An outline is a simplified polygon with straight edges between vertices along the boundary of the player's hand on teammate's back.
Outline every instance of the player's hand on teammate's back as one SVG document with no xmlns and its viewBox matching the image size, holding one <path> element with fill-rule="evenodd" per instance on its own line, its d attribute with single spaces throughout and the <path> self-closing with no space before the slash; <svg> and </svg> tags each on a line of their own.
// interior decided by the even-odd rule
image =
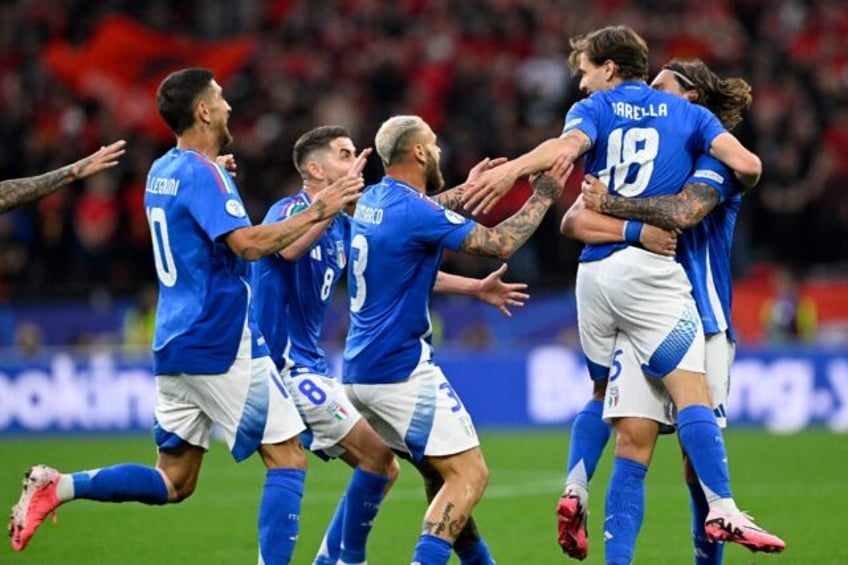
<svg viewBox="0 0 848 565">
<path fill-rule="evenodd" d="M 473 210 L 472 214 L 488 213 L 494 206 L 514 185 L 518 177 L 517 173 L 513 169 L 510 162 L 506 161 L 496 166 L 487 166 L 474 180 L 470 180 L 471 174 L 469 174 L 469 181 L 463 195 L 464 205 L 464 210 Z"/>
<path fill-rule="evenodd" d="M 226 154 L 224 155 L 219 155 L 215 160 L 217 164 L 225 169 L 234 179 L 237 175 L 237 164 L 233 155 L 234 154 Z"/>
<path fill-rule="evenodd" d="M 496 307 L 501 313 L 508 317 L 512 315 L 507 307 L 522 307 L 530 295 L 523 292 L 527 287 L 527 283 L 507 283 L 501 280 L 507 269 L 507 264 L 503 263 L 499 268 L 480 281 L 480 288 L 478 294 L 478 298 L 484 302 Z"/>
<path fill-rule="evenodd" d="M 103 170 L 113 167 L 118 164 L 118 160 L 125 152 L 126 141 L 119 140 L 107 146 L 102 146 L 99 150 L 84 158 L 76 162 L 71 166 L 71 170 L 74 180 L 80 180 L 91 176 Z"/>
<path fill-rule="evenodd" d="M 604 199 L 609 193 L 608 187 L 598 179 L 592 175 L 587 174 L 584 178 L 581 188 L 583 196 L 583 201 L 586 208 L 596 212 L 603 212 L 601 208 Z"/>
<path fill-rule="evenodd" d="M 676 252 L 677 240 L 677 232 L 664 229 L 648 224 L 644 224 L 641 231 L 640 238 L 640 242 L 647 250 L 661 255 L 670 256 L 674 256 Z"/>
</svg>

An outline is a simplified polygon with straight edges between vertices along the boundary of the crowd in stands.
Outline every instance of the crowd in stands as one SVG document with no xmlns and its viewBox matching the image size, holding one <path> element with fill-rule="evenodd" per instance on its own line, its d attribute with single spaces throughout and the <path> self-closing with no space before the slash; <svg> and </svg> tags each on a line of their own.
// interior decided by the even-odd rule
<svg viewBox="0 0 848 565">
<path fill-rule="evenodd" d="M 303 132 L 320 124 L 337 123 L 350 128 L 359 147 L 369 146 L 381 121 L 397 113 L 422 115 L 439 135 L 447 184 L 461 183 L 470 167 L 484 156 L 515 156 L 560 131 L 566 108 L 580 96 L 564 62 L 570 35 L 613 23 L 628 23 L 648 39 L 652 70 L 674 57 L 700 57 L 720 74 L 743 77 L 753 84 L 754 104 L 738 136 L 764 159 L 763 183 L 745 199 L 737 236 L 736 273 L 742 275 L 746 266 L 760 261 L 784 262 L 802 277 L 814 274 L 845 276 L 848 259 L 848 128 L 848 5 L 839 0 L 716 0 L 600 0 L 592 3 L 567 0 L 330 0 L 319 2 L 288 0 L 191 0 L 175 3 L 164 0 L 23 0 L 0 3 L 0 179 L 26 176 L 59 166 L 118 138 L 128 139 L 127 153 L 118 169 L 0 218 L 0 301 L 90 295 L 92 290 L 114 296 L 133 296 L 155 279 L 142 200 L 146 172 L 152 160 L 173 143 L 142 125 L 160 120 L 149 100 L 153 94 L 94 72 L 75 83 L 54 73 L 45 54 L 52 48 L 82 49 L 110 17 L 123 16 L 155 34 L 220 44 L 250 38 L 249 54 L 222 85 L 234 112 L 229 126 L 236 140 L 232 150 L 239 164 L 237 180 L 252 218 L 260 221 L 269 203 L 301 187 L 290 160 L 293 141 Z M 574 198 L 576 183 L 523 251 L 511 261 L 510 275 L 543 288 L 570 288 L 580 245 L 558 236 L 558 219 Z M 492 267 L 488 262 L 449 256 L 450 269 L 477 276 Z M 137 85 L 148 85 L 150 77 L 160 78 L 169 58 L 159 56 L 136 72 Z M 485 221 L 495 222 L 530 191 L 521 187 Z M 366 170 L 367 181 L 376 181 L 382 172 L 375 157 Z M 117 68 L 137 53 L 112 53 Z"/>
</svg>

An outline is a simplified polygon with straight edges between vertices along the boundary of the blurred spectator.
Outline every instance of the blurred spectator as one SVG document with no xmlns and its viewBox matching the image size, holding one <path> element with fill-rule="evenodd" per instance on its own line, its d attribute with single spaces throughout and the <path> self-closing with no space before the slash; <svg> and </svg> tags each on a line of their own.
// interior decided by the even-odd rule
<svg viewBox="0 0 848 565">
<path fill-rule="evenodd" d="M 158 294 L 157 286 L 149 285 L 141 289 L 138 293 L 133 304 L 127 307 L 123 319 L 122 341 L 125 346 L 132 349 L 145 350 L 149 349 L 153 341 Z"/>
<path fill-rule="evenodd" d="M 147 166 L 173 141 L 156 133 L 163 129 L 153 108 L 150 81 L 174 62 L 154 56 L 136 72 L 139 83 L 100 72 L 77 84 L 51 69 L 45 54 L 59 49 L 65 60 L 85 60 L 86 50 L 106 22 L 121 14 L 139 26 L 133 33 L 178 35 L 193 42 L 218 41 L 230 45 L 244 38 L 252 48 L 223 85 L 236 116 L 231 123 L 240 184 L 248 211 L 256 221 L 271 202 L 301 185 L 289 157 L 295 134 L 321 123 L 338 123 L 351 129 L 359 146 L 369 146 L 378 125 L 392 113 L 419 113 L 435 126 L 443 152 L 443 168 L 448 186 L 462 182 L 471 166 L 485 156 L 516 156 L 559 131 L 566 109 L 580 96 L 564 65 L 568 36 L 610 23 L 628 23 L 649 40 L 653 70 L 673 56 L 704 58 L 719 74 L 743 76 L 754 85 L 752 115 L 740 137 L 764 159 L 762 185 L 745 198 L 734 255 L 755 261 L 788 261 L 801 277 L 812 271 L 845 277 L 848 261 L 848 63 L 844 42 L 848 29 L 848 5 L 838 0 L 719 0 L 715 2 L 622 0 L 588 3 L 575 0 L 402 0 L 391 2 L 333 0 L 329 2 L 188 0 L 178 3 L 121 0 L 0 2 L 0 178 L 23 176 L 60 165 L 82 151 L 119 137 L 128 139 L 128 151 L 116 173 L 88 184 L 84 193 L 62 193 L 16 215 L 14 227 L 1 228 L 0 276 L 12 299 L 84 295 L 96 283 L 127 298 L 155 280 L 141 200 Z M 543 223 L 512 272 L 533 285 L 564 289 L 574 283 L 576 246 L 558 234 L 558 216 Z M 489 270 L 474 259 L 450 257 L 450 269 L 469 275 Z M 373 162 L 366 170 L 367 181 L 377 180 L 378 168 Z M 520 206 L 521 187 L 507 206 Z M 566 209 L 574 192 L 568 192 L 560 208 Z"/>
<path fill-rule="evenodd" d="M 15 344 L 17 351 L 22 357 L 31 358 L 38 356 L 43 346 L 43 335 L 40 328 L 36 324 L 29 322 L 25 322 L 18 325 L 15 331 Z"/>
<path fill-rule="evenodd" d="M 779 345 L 803 343 L 810 343 L 816 340 L 818 312 L 815 302 L 800 295 L 798 281 L 791 269 L 787 268 L 775 270 L 773 283 L 775 294 L 773 299 L 764 303 L 762 313 L 762 317 L 765 328 L 765 334 L 769 343 Z"/>
</svg>

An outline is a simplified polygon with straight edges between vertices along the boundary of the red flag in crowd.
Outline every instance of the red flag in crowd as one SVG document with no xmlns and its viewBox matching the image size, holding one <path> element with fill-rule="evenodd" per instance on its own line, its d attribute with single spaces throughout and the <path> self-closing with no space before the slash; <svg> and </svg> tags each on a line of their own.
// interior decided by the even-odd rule
<svg viewBox="0 0 848 565">
<path fill-rule="evenodd" d="M 222 84 L 243 65 L 255 47 L 255 40 L 247 36 L 225 41 L 209 42 L 187 37 L 154 32 L 125 16 L 110 16 L 103 20 L 86 43 L 77 48 L 64 41 L 55 41 L 48 44 L 41 56 L 45 66 L 65 84 L 80 95 L 92 97 L 102 102 L 110 109 L 116 121 L 129 130 L 136 130 L 165 139 L 172 135 L 156 110 L 155 91 L 162 79 L 170 72 L 185 67 L 205 67 L 213 71 L 218 82 Z"/>
</svg>

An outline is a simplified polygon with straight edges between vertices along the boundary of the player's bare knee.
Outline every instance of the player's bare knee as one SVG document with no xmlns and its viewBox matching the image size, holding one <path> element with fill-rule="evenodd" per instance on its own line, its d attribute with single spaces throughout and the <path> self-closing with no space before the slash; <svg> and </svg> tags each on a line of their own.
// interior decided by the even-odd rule
<svg viewBox="0 0 848 565">
<path fill-rule="evenodd" d="M 259 453 L 267 469 L 284 468 L 291 468 L 303 470 L 307 470 L 307 460 L 306 455 L 297 436 L 276 444 L 264 444 L 259 447 Z"/>
<path fill-rule="evenodd" d="M 388 476 L 389 482 L 387 488 L 391 488 L 392 485 L 396 482 L 399 477 L 400 471 L 400 465 L 396 457 L 392 457 L 391 461 L 387 469 L 386 475 Z"/>
<path fill-rule="evenodd" d="M 476 464 L 470 465 L 463 469 L 463 478 L 467 483 L 473 497 L 479 500 L 482 496 L 488 484 L 489 478 L 489 471 L 485 463 L 481 458 Z"/>
<path fill-rule="evenodd" d="M 659 425 L 655 422 L 643 419 L 627 418 L 621 418 L 614 421 L 615 437 L 615 456 L 647 464 L 650 462 L 658 433 Z"/>
</svg>

